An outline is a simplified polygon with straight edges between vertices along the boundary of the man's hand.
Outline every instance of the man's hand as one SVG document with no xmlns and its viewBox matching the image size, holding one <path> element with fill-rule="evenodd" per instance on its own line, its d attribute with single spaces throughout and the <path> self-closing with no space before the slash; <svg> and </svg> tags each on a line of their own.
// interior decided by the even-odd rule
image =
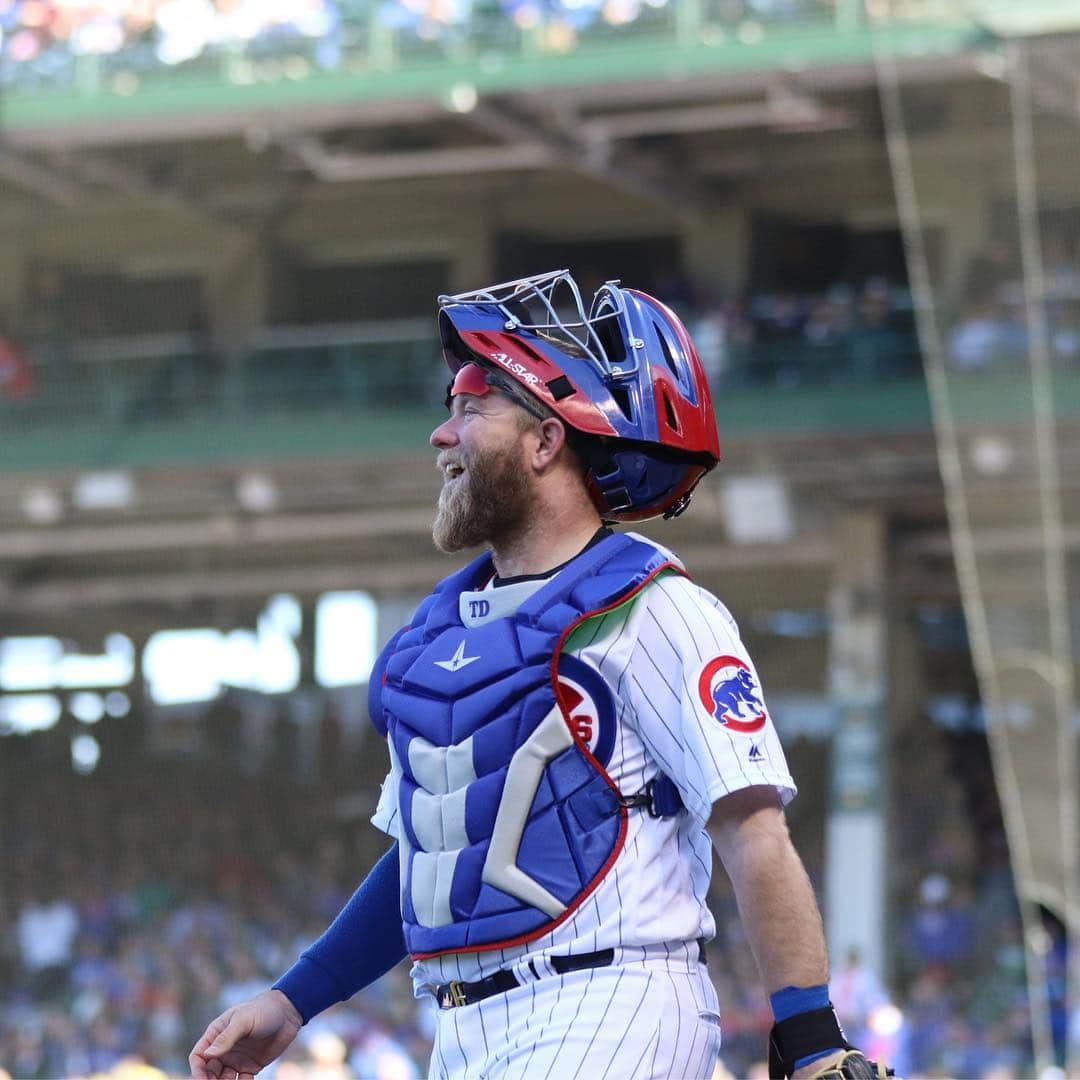
<svg viewBox="0 0 1080 1080">
<path fill-rule="evenodd" d="M 303 1023 L 302 1018 L 290 1000 L 278 990 L 271 989 L 258 994 L 255 998 L 227 1010 L 210 1023 L 188 1057 L 192 1077 L 201 1080 L 253 1080 L 256 1073 L 278 1057 L 293 1042 Z"/>
<path fill-rule="evenodd" d="M 846 1051 L 840 1050 L 834 1053 L 811 1062 L 795 1070 L 792 1074 L 792 1080 L 807 1080 L 818 1075 L 822 1072 L 828 1070 L 831 1066 L 836 1065 L 843 1061 Z"/>
<path fill-rule="evenodd" d="M 883 1080 L 894 1076 L 894 1072 L 878 1062 L 868 1061 L 862 1053 L 852 1048 L 834 1053 L 809 1063 L 791 1073 L 792 1080 L 812 1080 L 817 1077 L 823 1080 Z"/>
</svg>

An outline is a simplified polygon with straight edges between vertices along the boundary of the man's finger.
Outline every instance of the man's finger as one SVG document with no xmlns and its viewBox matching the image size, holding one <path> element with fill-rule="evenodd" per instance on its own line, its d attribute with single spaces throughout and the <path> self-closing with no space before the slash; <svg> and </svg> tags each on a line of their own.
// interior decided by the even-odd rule
<svg viewBox="0 0 1080 1080">
<path fill-rule="evenodd" d="M 229 1025 L 229 1013 L 224 1013 L 211 1022 L 193 1048 L 189 1056 L 189 1067 L 195 1080 L 218 1080 L 222 1075 L 222 1063 L 219 1056 L 232 1044 L 233 1038 L 223 1042 L 223 1037 Z"/>
<path fill-rule="evenodd" d="M 248 1032 L 242 1029 L 242 1025 L 235 1021 L 235 1015 L 231 1015 L 220 1027 L 217 1033 L 213 1035 L 212 1040 L 207 1046 L 204 1052 L 204 1056 L 209 1057 L 219 1058 L 231 1050 L 239 1039 Z M 208 1029 L 207 1035 L 211 1034 L 211 1029 Z"/>
<path fill-rule="evenodd" d="M 193 1052 L 189 1057 L 189 1066 L 193 1080 L 219 1080 L 222 1074 L 222 1062 L 218 1059 L 207 1060 L 200 1055 Z"/>
<path fill-rule="evenodd" d="M 199 1055 L 205 1057 L 207 1049 L 228 1026 L 228 1013 L 219 1016 L 209 1024 L 202 1035 L 193 1048 L 191 1056 Z"/>
</svg>

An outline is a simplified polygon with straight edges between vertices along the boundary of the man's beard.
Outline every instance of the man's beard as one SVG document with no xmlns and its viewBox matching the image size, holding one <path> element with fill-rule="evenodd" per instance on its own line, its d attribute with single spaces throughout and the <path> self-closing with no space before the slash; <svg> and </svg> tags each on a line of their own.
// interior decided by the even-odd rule
<svg viewBox="0 0 1080 1080">
<path fill-rule="evenodd" d="M 495 545 L 521 530 L 529 514 L 531 493 L 524 465 L 515 449 L 491 449 L 477 452 L 462 460 L 467 472 L 458 480 L 444 484 L 439 496 L 437 512 L 432 531 L 435 544 L 442 552 L 451 553 L 485 544 Z"/>
</svg>

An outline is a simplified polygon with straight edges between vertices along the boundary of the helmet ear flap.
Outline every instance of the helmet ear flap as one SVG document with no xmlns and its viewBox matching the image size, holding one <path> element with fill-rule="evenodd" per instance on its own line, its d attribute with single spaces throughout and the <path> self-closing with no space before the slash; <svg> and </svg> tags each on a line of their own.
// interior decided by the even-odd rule
<svg viewBox="0 0 1080 1080">
<path fill-rule="evenodd" d="M 659 452 L 651 446 L 591 438 L 571 441 L 571 446 L 585 467 L 585 482 L 591 498 L 601 518 L 608 522 L 634 522 L 661 515 L 666 519 L 680 515 L 689 503 L 697 483 L 712 465 L 700 457 L 690 458 Z"/>
</svg>

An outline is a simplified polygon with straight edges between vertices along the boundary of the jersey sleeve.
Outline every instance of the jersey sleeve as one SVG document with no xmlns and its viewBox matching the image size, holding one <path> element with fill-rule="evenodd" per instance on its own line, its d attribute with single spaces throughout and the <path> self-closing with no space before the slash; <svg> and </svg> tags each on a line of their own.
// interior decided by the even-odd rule
<svg viewBox="0 0 1080 1080">
<path fill-rule="evenodd" d="M 629 711 L 641 738 L 661 769 L 677 786 L 688 810 L 703 821 L 708 819 L 713 803 L 728 794 L 755 785 L 774 786 L 785 806 L 797 792 L 765 700 L 758 675 L 728 611 L 713 595 L 681 575 L 665 574 L 643 593 L 636 613 L 637 631 L 630 664 Z"/>
</svg>

